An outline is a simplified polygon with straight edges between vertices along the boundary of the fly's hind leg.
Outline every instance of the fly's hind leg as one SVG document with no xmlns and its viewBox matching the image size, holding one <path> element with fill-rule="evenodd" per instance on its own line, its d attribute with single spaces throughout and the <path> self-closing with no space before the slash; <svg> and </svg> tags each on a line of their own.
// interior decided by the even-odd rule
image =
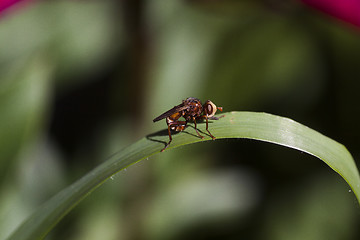
<svg viewBox="0 0 360 240">
<path fill-rule="evenodd" d="M 161 151 L 162 152 L 169 146 L 172 141 L 171 132 L 171 127 L 172 126 L 168 125 L 168 129 L 169 141 Z"/>
<path fill-rule="evenodd" d="M 185 129 L 187 122 L 185 121 L 173 121 L 168 123 L 168 129 L 169 141 L 161 151 L 162 152 L 169 146 L 172 141 L 171 130 L 178 131 L 183 131 Z"/>
</svg>

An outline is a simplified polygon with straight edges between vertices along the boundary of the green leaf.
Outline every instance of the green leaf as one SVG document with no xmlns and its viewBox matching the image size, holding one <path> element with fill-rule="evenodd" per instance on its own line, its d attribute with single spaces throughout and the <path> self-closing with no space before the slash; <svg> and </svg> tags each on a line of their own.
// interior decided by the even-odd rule
<svg viewBox="0 0 360 240">
<path fill-rule="evenodd" d="M 20 11 L 15 14 L 8 14 L 7 18 L 2 18 L 0 22 L 0 34 L 1 38 L 0 45 L 0 67 L 6 65 L 10 62 L 16 61 L 38 53 L 40 51 L 46 52 L 46 56 L 52 61 L 57 82 L 64 86 L 76 84 L 81 81 L 89 81 L 90 78 L 73 76 L 82 76 L 84 72 L 91 75 L 95 70 L 101 69 L 109 64 L 109 60 L 122 45 L 122 25 L 120 20 L 115 26 L 114 15 L 109 10 L 113 7 L 109 1 L 91 1 L 86 4 L 74 1 L 48 1 L 35 4 L 29 4 L 24 11 Z M 118 38 L 114 39 L 115 34 Z"/>
<path fill-rule="evenodd" d="M 10 166 L 15 162 L 14 160 L 19 153 L 38 133 L 42 126 L 48 105 L 49 101 L 49 96 L 52 71 L 52 65 L 40 54 L 33 56 L 26 61 L 20 60 L 0 69 L 0 114 L 1 118 L 0 125 L 0 179 L 4 177 Z"/>
<path fill-rule="evenodd" d="M 357 168 L 351 155 L 344 146 L 329 138 L 309 128 L 290 119 L 269 114 L 264 113 L 246 112 L 230 112 L 218 121 L 211 121 L 209 128 L 214 136 L 218 139 L 227 138 L 246 138 L 259 140 L 274 143 L 292 148 L 314 155 L 322 160 L 345 179 L 353 190 L 360 203 L 360 180 Z M 160 152 L 164 145 L 168 140 L 167 131 L 161 131 L 147 136 L 112 156 L 109 159 L 76 182 L 59 193 L 43 205 L 19 227 L 9 239 L 42 239 L 55 225 L 63 217 L 76 205 L 91 192 L 117 172 L 143 159 Z M 211 138 L 206 134 L 205 125 L 201 123 L 197 126 L 204 136 L 207 135 L 204 140 L 200 139 L 197 135 L 193 127 L 189 127 L 183 132 L 173 135 L 173 141 L 167 150 L 160 154 L 166 154 L 169 149 L 196 142 L 211 140 Z"/>
</svg>

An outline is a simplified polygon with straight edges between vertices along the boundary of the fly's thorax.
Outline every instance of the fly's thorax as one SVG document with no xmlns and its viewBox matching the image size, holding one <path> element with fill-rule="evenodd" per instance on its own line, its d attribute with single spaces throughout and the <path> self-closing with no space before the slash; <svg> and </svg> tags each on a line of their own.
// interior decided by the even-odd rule
<svg viewBox="0 0 360 240">
<path fill-rule="evenodd" d="M 192 120 L 190 119 L 195 118 L 200 117 L 203 111 L 203 107 L 200 100 L 196 98 L 187 98 L 184 102 L 185 105 L 189 106 L 188 109 L 184 112 L 184 116 L 186 120 Z"/>
</svg>

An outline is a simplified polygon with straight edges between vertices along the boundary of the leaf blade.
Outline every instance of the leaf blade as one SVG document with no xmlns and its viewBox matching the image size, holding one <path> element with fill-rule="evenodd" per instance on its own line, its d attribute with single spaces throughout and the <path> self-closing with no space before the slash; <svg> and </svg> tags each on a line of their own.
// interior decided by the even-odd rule
<svg viewBox="0 0 360 240">
<path fill-rule="evenodd" d="M 234 138 L 245 138 L 258 140 L 273 143 L 302 151 L 317 157 L 322 160 L 335 171 L 341 175 L 353 190 L 355 195 L 360 203 L 360 179 L 358 170 L 351 155 L 343 145 L 325 136 L 320 133 L 290 119 L 265 113 L 247 112 L 230 112 L 218 121 L 211 121 L 209 128 L 213 135 L 219 139 Z M 56 195 L 42 206 L 25 222 L 19 227 L 9 239 L 41 239 L 50 231 L 53 226 L 84 198 L 114 174 L 123 169 L 143 159 L 160 152 L 164 145 L 169 140 L 166 131 L 161 131 L 147 136 L 112 156 L 106 161 L 77 181 Z M 173 135 L 173 141 L 164 154 L 170 149 L 184 145 L 198 142 L 211 140 L 210 136 L 206 136 L 204 140 L 197 137 L 194 128 L 188 127 L 185 132 L 179 133 Z M 206 135 L 204 124 L 199 123 L 197 127 Z"/>
</svg>

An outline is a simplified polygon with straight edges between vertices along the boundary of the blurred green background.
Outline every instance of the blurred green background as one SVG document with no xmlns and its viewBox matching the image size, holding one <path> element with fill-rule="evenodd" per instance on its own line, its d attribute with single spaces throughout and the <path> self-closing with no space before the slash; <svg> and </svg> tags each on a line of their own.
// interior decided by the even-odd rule
<svg viewBox="0 0 360 240">
<path fill-rule="evenodd" d="M 169 1 L 153 0 L 107 1 L 33 1 L 0 17 L 0 239 L 5 238 L 30 214 L 42 203 L 118 151 L 145 135 L 166 128 L 165 121 L 154 124 L 151 119 L 191 96 L 211 100 L 226 111 L 261 111 L 292 118 L 344 144 L 356 160 L 360 159 L 359 93 L 360 89 L 360 30 L 308 8 L 297 1 L 231 1 L 179 0 Z M 359 206 L 349 186 L 334 172 L 320 161 L 303 153 L 275 145 L 247 140 L 219 140 L 171 150 L 141 162 L 119 173 L 89 196 L 58 224 L 45 239 L 123 239 L 127 240 L 234 239 L 327 239 L 360 239 Z"/>
</svg>

